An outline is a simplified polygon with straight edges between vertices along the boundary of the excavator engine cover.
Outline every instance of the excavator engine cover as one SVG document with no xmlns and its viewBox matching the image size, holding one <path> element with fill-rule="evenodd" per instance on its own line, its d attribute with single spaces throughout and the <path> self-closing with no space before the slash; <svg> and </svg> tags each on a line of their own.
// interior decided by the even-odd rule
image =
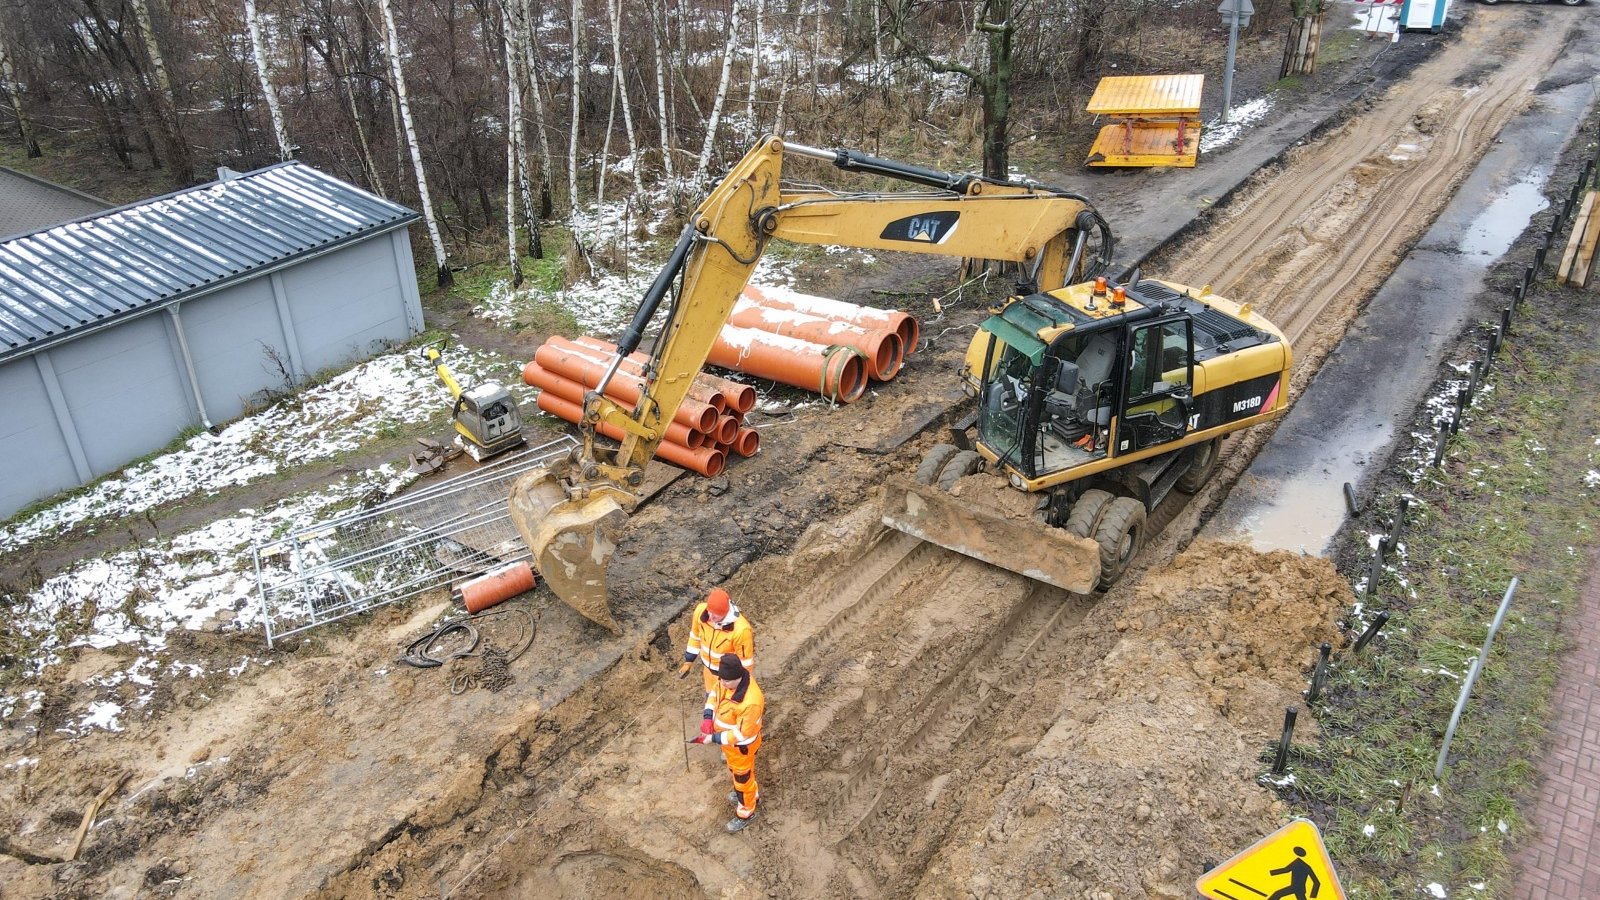
<svg viewBox="0 0 1600 900">
<path fill-rule="evenodd" d="M 559 598 L 588 619 L 618 634 L 621 630 L 609 610 L 606 578 L 607 566 L 615 550 L 617 534 L 628 519 L 627 509 L 619 502 L 614 488 L 572 493 L 565 479 L 553 468 L 539 468 L 518 478 L 510 492 L 509 507 L 512 521 L 533 554 L 535 567 Z"/>
<path fill-rule="evenodd" d="M 936 486 L 920 484 L 908 478 L 894 477 L 886 483 L 882 519 L 885 525 L 962 554 L 1072 592 L 1088 594 L 1093 591 L 1100 573 L 1100 557 L 1098 544 L 997 507 L 991 508 L 977 498 L 958 496 Z M 998 482 L 996 490 L 1002 492 L 1010 490 L 1001 480 L 990 476 L 979 476 Z"/>
</svg>

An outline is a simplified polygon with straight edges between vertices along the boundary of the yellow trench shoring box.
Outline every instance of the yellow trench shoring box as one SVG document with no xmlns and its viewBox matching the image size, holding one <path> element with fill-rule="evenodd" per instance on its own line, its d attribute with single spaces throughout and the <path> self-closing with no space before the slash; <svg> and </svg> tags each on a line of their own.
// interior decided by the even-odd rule
<svg viewBox="0 0 1600 900">
<path fill-rule="evenodd" d="M 1111 123 L 1103 127 L 1093 145 L 1086 164 L 1090 166 L 1163 166 L 1194 167 L 1197 161 L 1200 132 L 1199 114 L 1204 74 L 1152 76 L 1114 76 L 1101 79 L 1087 106 L 1087 113 L 1110 118 Z"/>
</svg>

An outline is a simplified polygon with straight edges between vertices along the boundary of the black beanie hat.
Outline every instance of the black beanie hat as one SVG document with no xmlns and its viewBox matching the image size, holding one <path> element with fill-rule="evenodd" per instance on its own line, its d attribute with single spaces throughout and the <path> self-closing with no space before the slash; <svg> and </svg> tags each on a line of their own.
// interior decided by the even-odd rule
<svg viewBox="0 0 1600 900">
<path fill-rule="evenodd" d="M 742 679 L 748 672 L 734 653 L 724 653 L 720 658 L 717 673 L 719 679 L 731 681 Z"/>
</svg>

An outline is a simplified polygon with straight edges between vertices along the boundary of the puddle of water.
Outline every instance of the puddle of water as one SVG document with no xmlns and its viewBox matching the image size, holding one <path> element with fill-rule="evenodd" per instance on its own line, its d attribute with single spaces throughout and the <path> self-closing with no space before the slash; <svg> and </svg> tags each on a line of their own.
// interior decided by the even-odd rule
<svg viewBox="0 0 1600 900">
<path fill-rule="evenodd" d="M 1466 227 L 1459 243 L 1460 252 L 1467 255 L 1481 255 L 1496 259 L 1507 251 L 1515 239 L 1526 227 L 1532 216 L 1548 206 L 1548 201 L 1541 192 L 1549 172 L 1540 171 L 1529 174 L 1494 197 Z"/>
</svg>

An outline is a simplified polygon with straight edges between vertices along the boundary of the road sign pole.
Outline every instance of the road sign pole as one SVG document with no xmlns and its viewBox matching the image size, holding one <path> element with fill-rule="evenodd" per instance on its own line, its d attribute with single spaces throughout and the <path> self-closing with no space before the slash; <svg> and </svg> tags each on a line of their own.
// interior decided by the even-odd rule
<svg viewBox="0 0 1600 900">
<path fill-rule="evenodd" d="M 1223 83 L 1223 95 L 1221 117 L 1223 123 L 1230 122 L 1231 94 L 1240 20 L 1242 13 L 1241 0 L 1232 0 L 1232 12 L 1229 16 L 1229 37 Z"/>
</svg>

